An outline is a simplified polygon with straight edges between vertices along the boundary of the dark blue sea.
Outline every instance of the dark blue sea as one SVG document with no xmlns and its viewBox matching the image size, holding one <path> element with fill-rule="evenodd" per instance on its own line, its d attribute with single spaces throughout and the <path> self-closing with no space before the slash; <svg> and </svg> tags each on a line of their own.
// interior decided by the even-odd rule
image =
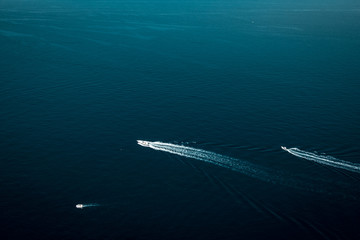
<svg viewBox="0 0 360 240">
<path fill-rule="evenodd" d="M 200 0 L 186 1 L 164 0 L 105 1 L 33 0 L 1 0 L 0 5 L 0 239 L 207 239 L 360 239 L 360 126 L 360 2 L 348 0 L 310 1 L 260 0 Z M 152 147 L 138 145 L 136 140 L 147 140 Z"/>
</svg>

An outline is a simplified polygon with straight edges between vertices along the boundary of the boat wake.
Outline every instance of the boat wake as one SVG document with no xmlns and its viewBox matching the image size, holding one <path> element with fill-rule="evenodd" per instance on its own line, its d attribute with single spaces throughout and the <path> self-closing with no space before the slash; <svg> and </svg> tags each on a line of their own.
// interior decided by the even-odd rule
<svg viewBox="0 0 360 240">
<path fill-rule="evenodd" d="M 282 172 L 282 171 L 265 168 L 246 161 L 226 156 L 209 151 L 186 146 L 156 141 L 154 142 L 141 140 L 137 140 L 137 143 L 141 146 L 150 148 L 156 150 L 166 152 L 177 155 L 198 160 L 209 163 L 235 171 L 256 179 L 267 182 L 306 191 L 320 193 L 324 193 L 332 195 L 338 195 L 344 197 L 349 197 L 354 198 L 354 196 L 343 193 L 342 191 L 338 192 L 339 189 L 351 189 L 347 192 L 352 192 L 354 188 L 346 183 L 329 181 L 326 179 L 322 179 L 306 176 L 295 174 L 297 175 Z M 335 162 L 334 158 L 322 156 L 318 156 L 315 154 L 309 153 L 296 149 L 289 149 L 282 147 L 285 150 L 295 155 L 303 157 L 306 156 L 312 160 L 316 158 L 318 162 L 320 158 L 327 163 L 331 162 Z M 349 168 L 355 171 L 355 170 L 360 168 L 354 164 L 350 165 L 344 161 L 336 160 L 337 164 L 341 163 L 343 168 Z"/>
<path fill-rule="evenodd" d="M 301 177 L 294 177 L 279 171 L 276 171 L 258 166 L 249 162 L 226 156 L 209 151 L 204 150 L 186 146 L 156 141 L 156 142 L 137 140 L 138 144 L 142 146 L 152 148 L 152 149 L 170 153 L 185 157 L 194 159 L 209 163 L 235 171 L 239 172 L 247 176 L 251 177 L 267 182 L 275 184 L 279 184 L 284 186 L 315 192 L 323 193 L 324 191 L 323 187 L 313 185 L 310 181 L 305 179 Z"/>
<path fill-rule="evenodd" d="M 243 173 L 243 174 L 263 180 L 268 181 L 272 181 L 271 175 L 265 171 L 253 164 L 233 158 L 225 156 L 219 154 L 204 150 L 175 144 L 159 142 L 158 141 L 154 142 L 139 140 L 137 140 L 138 144 L 142 146 L 152 148 L 152 149 L 167 152 L 189 158 L 196 159 L 201 161 L 206 162 Z"/>
<path fill-rule="evenodd" d="M 93 207 L 97 207 L 101 205 L 94 203 L 90 203 L 92 204 L 76 204 L 76 208 L 83 209 L 81 208 Z"/>
<path fill-rule="evenodd" d="M 339 168 L 354 172 L 360 173 L 360 164 L 353 163 L 340 160 L 330 156 L 324 155 L 320 155 L 313 153 L 304 151 L 297 148 L 292 148 L 280 147 L 284 150 L 297 157 L 301 158 L 321 164 L 327 165 L 332 167 Z"/>
</svg>

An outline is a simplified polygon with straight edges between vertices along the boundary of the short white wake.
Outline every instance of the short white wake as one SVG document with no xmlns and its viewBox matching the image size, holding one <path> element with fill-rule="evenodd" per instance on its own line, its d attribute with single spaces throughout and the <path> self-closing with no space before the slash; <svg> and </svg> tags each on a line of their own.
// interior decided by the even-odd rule
<svg viewBox="0 0 360 240">
<path fill-rule="evenodd" d="M 292 148 L 280 147 L 284 150 L 297 157 L 301 158 L 321 164 L 327 165 L 333 167 L 344 169 L 346 170 L 355 172 L 360 173 L 360 164 L 353 163 L 337 159 L 333 157 L 325 155 L 320 155 L 313 153 L 304 151 L 297 148 Z"/>
<path fill-rule="evenodd" d="M 88 204 L 76 204 L 76 208 L 83 209 L 81 208 L 93 207 L 97 207 L 101 205 L 94 203 L 90 203 Z"/>
</svg>

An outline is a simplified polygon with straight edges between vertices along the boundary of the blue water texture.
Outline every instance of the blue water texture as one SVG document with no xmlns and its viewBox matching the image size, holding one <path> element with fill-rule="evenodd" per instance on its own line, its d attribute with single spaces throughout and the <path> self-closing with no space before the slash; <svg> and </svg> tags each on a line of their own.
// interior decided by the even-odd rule
<svg viewBox="0 0 360 240">
<path fill-rule="evenodd" d="M 2 0 L 0 6 L 0 239 L 223 239 L 360 239 L 358 228 L 360 212 L 360 78 L 360 2 L 348 0 L 310 1 L 256 0 L 199 0 L 187 1 L 161 0 L 89 1 L 49 0 Z M 153 148 L 139 145 L 136 140 L 157 142 Z M 281 146 L 292 150 L 284 151 Z"/>
</svg>

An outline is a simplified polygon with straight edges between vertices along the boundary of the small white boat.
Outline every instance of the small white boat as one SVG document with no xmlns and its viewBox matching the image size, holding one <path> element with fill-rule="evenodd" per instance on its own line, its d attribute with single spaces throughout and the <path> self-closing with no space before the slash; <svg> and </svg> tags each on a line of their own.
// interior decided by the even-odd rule
<svg viewBox="0 0 360 240">
<path fill-rule="evenodd" d="M 150 145 L 150 142 L 148 141 L 141 140 L 137 140 L 137 143 L 142 146 L 147 147 L 151 146 Z"/>
</svg>

